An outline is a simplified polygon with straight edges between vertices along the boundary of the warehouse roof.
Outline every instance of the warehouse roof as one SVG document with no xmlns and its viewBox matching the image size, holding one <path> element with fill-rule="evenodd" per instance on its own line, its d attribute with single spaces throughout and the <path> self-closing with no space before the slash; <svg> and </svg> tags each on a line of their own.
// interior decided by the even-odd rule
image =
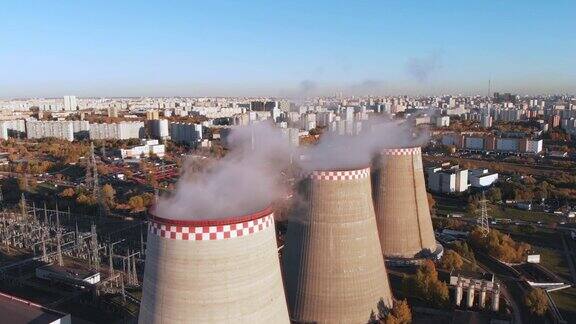
<svg viewBox="0 0 576 324">
<path fill-rule="evenodd" d="M 69 315 L 48 309 L 42 306 L 23 299 L 6 294 L 0 292 L 0 317 L 4 323 L 50 323 L 69 316 Z"/>
</svg>

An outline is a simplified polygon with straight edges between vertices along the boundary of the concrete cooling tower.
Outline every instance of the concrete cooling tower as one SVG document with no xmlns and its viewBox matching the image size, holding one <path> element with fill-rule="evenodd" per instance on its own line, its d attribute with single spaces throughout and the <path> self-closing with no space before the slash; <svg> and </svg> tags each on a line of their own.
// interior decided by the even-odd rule
<svg viewBox="0 0 576 324">
<path fill-rule="evenodd" d="M 382 300 L 386 306 L 392 306 L 392 296 L 378 238 L 377 228 L 372 201 L 370 177 L 370 168 L 341 171 L 314 171 L 302 186 L 305 202 L 289 221 L 283 259 L 283 267 L 289 306 L 291 310 L 291 320 L 297 323 L 367 323 L 373 310 L 377 314 L 377 305 Z"/>
<path fill-rule="evenodd" d="M 440 257 L 443 248 L 436 242 L 433 230 L 425 186 L 420 147 L 408 148 L 386 149 L 374 159 L 373 176 L 374 204 L 383 256 L 391 263 L 399 263 L 415 261 L 422 257 Z"/>
<path fill-rule="evenodd" d="M 277 248 L 274 218 L 270 208 L 254 214 L 238 217 L 210 220 L 186 220 L 180 221 L 154 217 L 150 219 L 142 299 L 138 323 L 290 323 L 283 286 Z"/>
</svg>

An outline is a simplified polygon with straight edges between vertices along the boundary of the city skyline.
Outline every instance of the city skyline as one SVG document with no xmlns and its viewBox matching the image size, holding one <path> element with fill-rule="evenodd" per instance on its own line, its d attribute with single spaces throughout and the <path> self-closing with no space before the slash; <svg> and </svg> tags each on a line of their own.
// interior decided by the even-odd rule
<svg viewBox="0 0 576 324">
<path fill-rule="evenodd" d="M 576 7 L 572 1 L 556 1 L 553 6 L 534 1 L 514 2 L 491 1 L 475 4 L 446 1 L 442 3 L 371 1 L 354 4 L 342 2 L 319 2 L 262 3 L 255 1 L 238 3 L 220 2 L 189 4 L 178 1 L 171 6 L 130 1 L 93 5 L 62 1 L 58 3 L 8 3 L 0 16 L 0 72 L 0 97 L 58 97 L 69 94 L 86 97 L 163 96 L 268 96 L 298 98 L 342 92 L 346 95 L 389 95 L 488 94 L 489 79 L 492 91 L 526 94 L 576 93 L 576 44 L 570 35 L 576 25 L 570 15 Z"/>
</svg>

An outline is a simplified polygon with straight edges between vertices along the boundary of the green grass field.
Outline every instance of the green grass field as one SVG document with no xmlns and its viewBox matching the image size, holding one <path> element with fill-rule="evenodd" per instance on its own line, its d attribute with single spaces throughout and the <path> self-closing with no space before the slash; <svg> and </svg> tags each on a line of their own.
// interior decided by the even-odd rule
<svg viewBox="0 0 576 324">
<path fill-rule="evenodd" d="M 561 252 L 551 249 L 539 247 L 534 247 L 534 252 L 540 254 L 541 258 L 541 265 L 553 272 L 568 282 L 571 280 L 570 273 L 568 268 L 567 261 L 565 255 Z"/>
<path fill-rule="evenodd" d="M 550 293 L 562 315 L 567 322 L 568 323 L 576 323 L 576 288 L 570 288 Z"/>
<path fill-rule="evenodd" d="M 540 212 L 526 211 L 508 207 L 502 208 L 499 206 L 491 206 L 489 213 L 491 217 L 498 218 L 508 218 L 514 220 L 521 220 L 525 221 L 536 222 L 540 221 L 546 223 L 553 222 L 557 222 L 559 219 L 559 217 L 553 214 Z"/>
</svg>

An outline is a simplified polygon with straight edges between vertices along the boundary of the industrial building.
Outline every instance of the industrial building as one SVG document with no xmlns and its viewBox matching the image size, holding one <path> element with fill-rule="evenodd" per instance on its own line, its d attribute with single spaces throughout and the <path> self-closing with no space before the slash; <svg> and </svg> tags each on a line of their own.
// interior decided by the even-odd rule
<svg viewBox="0 0 576 324">
<path fill-rule="evenodd" d="M 142 157 L 150 157 L 152 154 L 161 158 L 165 155 L 165 144 L 159 144 L 158 140 L 149 140 L 143 139 L 141 141 L 141 145 L 126 149 L 120 149 L 119 151 L 122 159 L 138 159 Z"/>
<path fill-rule="evenodd" d="M 96 271 L 83 269 L 79 268 L 65 267 L 58 266 L 57 264 L 49 264 L 35 269 L 36 277 L 47 280 L 62 282 L 75 285 L 94 285 L 100 282 L 101 278 L 100 272 Z"/>
<path fill-rule="evenodd" d="M 4 293 L 0 293 L 0 318 L 2 323 L 26 323 L 49 324 L 68 324 L 72 323 L 70 314 L 67 314 L 53 310 L 27 300 L 13 296 Z"/>
<path fill-rule="evenodd" d="M 473 169 L 469 170 L 468 177 L 471 187 L 478 188 L 487 187 L 491 185 L 498 180 L 498 173 L 490 173 L 488 169 Z"/>
<path fill-rule="evenodd" d="M 74 130 L 73 125 L 71 121 L 39 121 L 27 120 L 26 122 L 27 138 L 32 139 L 37 139 L 49 137 L 57 138 L 62 139 L 69 141 L 74 141 Z"/>
<path fill-rule="evenodd" d="M 441 246 L 436 243 L 430 214 L 425 185 L 420 146 L 411 148 L 401 148 L 385 149 L 374 160 L 374 170 L 372 178 L 374 190 L 374 204 L 382 252 L 385 258 L 392 263 L 401 263 L 426 257 L 440 258 L 443 250 Z"/>
<path fill-rule="evenodd" d="M 147 243 L 146 260 L 139 320 L 141 324 L 156 323 L 289 323 L 289 318 L 277 250 L 274 216 L 270 208 L 265 210 L 244 216 L 206 220 L 173 220 L 154 216 L 150 221 Z"/>
<path fill-rule="evenodd" d="M 464 192 L 469 189 L 468 176 L 468 169 L 461 169 L 458 165 L 452 166 L 448 164 L 440 167 L 432 167 L 427 169 L 428 183 L 428 187 L 432 192 L 443 193 L 453 193 Z"/>
<path fill-rule="evenodd" d="M 377 310 L 377 305 L 381 300 L 389 308 L 392 304 L 392 296 L 380 244 L 372 199 L 370 176 L 370 168 L 362 169 L 314 171 L 302 184 L 302 193 L 306 200 L 305 206 L 294 211 L 294 215 L 288 225 L 283 258 L 283 265 L 288 301 L 291 312 L 291 321 L 299 323 L 366 323 L 372 310 Z"/>
</svg>

